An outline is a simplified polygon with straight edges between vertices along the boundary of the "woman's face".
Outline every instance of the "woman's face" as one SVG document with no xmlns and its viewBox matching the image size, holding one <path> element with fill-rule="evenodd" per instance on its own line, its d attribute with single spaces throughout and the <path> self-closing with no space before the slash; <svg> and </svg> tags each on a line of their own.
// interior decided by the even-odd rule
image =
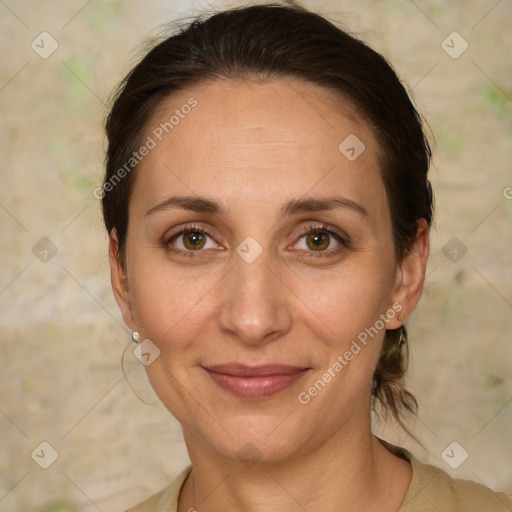
<svg viewBox="0 0 512 512">
<path fill-rule="evenodd" d="M 244 455 L 269 461 L 284 460 L 321 444 L 331 437 L 368 433 L 372 375 L 377 364 L 386 326 L 397 329 L 399 309 L 407 317 L 419 298 L 426 254 L 411 253 L 400 266 L 395 258 L 389 208 L 379 166 L 377 142 L 369 127 L 348 104 L 336 103 L 332 92 L 308 83 L 279 81 L 255 83 L 215 81 L 177 93 L 166 100 L 147 126 L 143 142 L 155 142 L 139 164 L 129 207 L 129 226 L 126 244 L 126 279 L 117 261 L 114 237 L 111 244 L 113 286 L 126 323 L 146 340 L 147 375 L 160 399 L 183 426 L 186 438 L 233 460 Z"/>
</svg>

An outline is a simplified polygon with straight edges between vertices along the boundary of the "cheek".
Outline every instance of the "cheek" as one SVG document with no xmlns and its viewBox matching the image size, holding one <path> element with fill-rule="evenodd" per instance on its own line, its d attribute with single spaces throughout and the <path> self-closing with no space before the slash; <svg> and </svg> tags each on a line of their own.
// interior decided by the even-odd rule
<svg viewBox="0 0 512 512">
<path fill-rule="evenodd" d="M 369 399 L 373 374 L 379 359 L 385 330 L 385 317 L 391 319 L 395 312 L 389 306 L 389 298 L 393 279 L 385 273 L 370 272 L 370 268 L 365 266 L 366 272 L 355 270 L 344 272 L 330 279 L 326 280 L 323 287 L 304 289 L 301 294 L 306 295 L 318 315 L 310 315 L 308 330 L 314 343 L 309 342 L 309 350 L 315 352 L 317 364 L 314 371 L 301 388 L 297 400 L 304 408 L 304 413 L 310 418 L 319 415 L 323 418 L 324 426 L 335 428 L 343 421 L 347 421 L 356 411 L 365 410 Z"/>
<path fill-rule="evenodd" d="M 315 402 L 315 406 L 305 408 L 310 413 L 315 409 L 326 418 L 325 408 L 331 411 L 331 415 L 336 421 L 348 411 L 354 411 L 363 396 L 368 396 L 374 371 L 379 359 L 386 326 L 385 319 L 391 319 L 395 313 L 390 306 L 389 302 L 394 283 L 393 258 L 386 263 L 376 258 L 359 255 L 357 263 L 349 263 L 341 270 L 325 272 L 321 280 L 311 272 L 297 283 L 294 290 L 314 313 L 304 315 L 310 337 L 309 350 L 315 352 L 315 371 L 302 387 L 299 402 L 304 405 Z"/>
<path fill-rule="evenodd" d="M 363 256 L 355 256 L 353 260 L 335 270 L 310 270 L 294 273 L 293 277 L 294 281 L 290 287 L 300 300 L 297 304 L 302 304 L 305 317 L 310 318 L 310 326 L 315 332 L 317 338 L 322 339 L 329 344 L 342 345 L 355 338 L 358 334 L 374 324 L 377 318 L 387 310 L 394 282 L 394 275 L 391 265 L 384 265 Z"/>
<path fill-rule="evenodd" d="M 369 253 L 355 253 L 336 268 L 317 268 L 303 264 L 278 267 L 271 265 L 280 278 L 273 281 L 275 306 L 288 309 L 295 319 L 296 324 L 306 323 L 314 336 L 328 344 L 355 337 L 364 329 L 372 325 L 378 315 L 386 310 L 394 282 L 392 262 Z M 223 280 L 229 273 L 229 265 L 180 265 L 170 262 L 163 251 L 141 247 L 137 247 L 128 254 L 131 269 L 137 269 L 129 275 L 131 308 L 135 322 L 142 336 L 150 339 L 163 350 L 178 349 L 189 345 L 199 336 L 204 336 L 205 323 L 215 319 L 227 296 L 226 287 L 230 279 Z M 235 288 L 244 285 L 240 282 Z"/>
<path fill-rule="evenodd" d="M 371 377 L 379 356 L 383 330 L 376 335 L 367 334 L 365 345 L 360 335 L 373 326 L 380 314 L 385 313 L 393 283 L 390 264 L 369 253 L 354 255 L 336 269 L 316 268 L 300 265 L 294 267 L 271 265 L 280 278 L 273 281 L 275 306 L 287 309 L 293 318 L 290 331 L 283 339 L 283 345 L 277 344 L 281 357 L 299 353 L 314 368 L 314 372 L 291 399 L 294 407 L 300 408 L 305 423 L 318 416 L 333 428 L 352 414 L 361 404 L 362 397 L 369 396 Z M 194 367 L 206 353 L 211 353 L 211 338 L 221 343 L 225 335 L 220 329 L 217 320 L 219 312 L 230 295 L 230 291 L 243 284 L 234 282 L 228 266 L 180 266 L 172 263 L 162 254 L 152 249 L 137 247 L 128 256 L 135 271 L 129 276 L 133 316 L 142 337 L 149 339 L 159 347 L 161 354 L 146 370 L 151 383 L 161 400 L 177 419 L 184 424 L 194 424 L 203 413 L 196 411 L 197 402 L 190 397 L 205 397 L 228 415 L 237 416 L 238 412 L 222 402 L 213 402 L 219 397 L 212 390 L 202 388 Z M 336 362 L 344 368 L 333 377 L 323 377 Z M 307 408 L 298 398 L 299 391 L 309 400 Z M 325 389 L 318 383 L 320 378 L 326 384 Z"/>
<path fill-rule="evenodd" d="M 212 274 L 208 276 L 176 269 L 168 265 L 161 265 L 153 259 L 141 257 L 136 263 L 137 272 L 132 278 L 131 297 L 131 302 L 134 319 L 142 335 L 152 340 L 162 350 L 182 348 L 190 344 L 199 333 L 204 318 L 208 313 L 208 306 L 212 297 L 215 293 L 215 279 Z"/>
<path fill-rule="evenodd" d="M 191 396 L 201 397 L 201 390 L 191 375 L 201 355 L 202 340 L 212 327 L 205 328 L 211 313 L 211 298 L 215 293 L 215 285 L 219 278 L 211 273 L 203 276 L 196 275 L 190 270 L 179 269 L 161 261 L 159 256 L 145 254 L 141 252 L 133 257 L 135 271 L 131 279 L 131 302 L 134 320 L 142 338 L 151 340 L 160 350 L 159 356 L 145 368 L 151 385 L 162 402 L 179 421 L 186 424 L 194 421 L 194 416 L 201 414 L 195 410 L 196 401 L 191 400 Z"/>
</svg>

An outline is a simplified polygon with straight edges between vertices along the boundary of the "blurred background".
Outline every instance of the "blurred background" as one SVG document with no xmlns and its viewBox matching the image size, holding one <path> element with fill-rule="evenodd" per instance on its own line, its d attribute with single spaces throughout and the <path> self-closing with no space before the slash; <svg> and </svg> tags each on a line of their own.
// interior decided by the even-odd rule
<svg viewBox="0 0 512 512">
<path fill-rule="evenodd" d="M 245 4 L 217 0 L 128 0 L 0 1 L 0 259 L 0 321 L 2 356 L 0 360 L 0 509 L 4 512 L 121 511 L 164 487 L 188 462 L 178 424 L 155 398 L 131 349 L 126 351 L 126 380 L 121 369 L 121 356 L 130 339 L 112 295 L 108 268 L 106 235 L 101 224 L 100 203 L 92 191 L 101 184 L 105 143 L 102 130 L 110 93 L 136 60 L 145 38 L 157 35 L 162 24 L 207 10 Z M 304 0 L 302 4 L 333 19 L 387 57 L 410 89 L 419 110 L 428 121 L 436 141 L 431 176 L 436 196 L 437 215 L 424 298 L 408 324 L 412 355 L 408 382 L 419 403 L 419 418 L 409 422 L 422 447 L 392 426 L 376 422 L 375 429 L 385 438 L 406 447 L 421 460 L 442 468 L 454 476 L 474 480 L 496 489 L 512 491 L 512 30 L 512 1 Z"/>
</svg>

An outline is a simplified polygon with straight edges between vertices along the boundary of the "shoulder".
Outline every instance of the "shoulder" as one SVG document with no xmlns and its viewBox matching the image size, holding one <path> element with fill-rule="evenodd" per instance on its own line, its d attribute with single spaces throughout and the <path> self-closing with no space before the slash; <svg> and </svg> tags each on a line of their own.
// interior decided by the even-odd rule
<svg viewBox="0 0 512 512">
<path fill-rule="evenodd" d="M 191 472 L 192 466 L 189 465 L 172 481 L 170 485 L 156 494 L 151 496 L 142 502 L 125 511 L 127 512 L 177 512 L 178 499 L 183 483 Z"/>
<path fill-rule="evenodd" d="M 400 512 L 424 512 L 428 511 L 445 512 L 512 512 L 512 495 L 496 492 L 480 484 L 471 481 L 451 478 L 445 471 L 430 465 L 421 463 L 407 452 L 407 456 L 413 468 L 413 474 L 410 486 L 403 503 Z"/>
</svg>

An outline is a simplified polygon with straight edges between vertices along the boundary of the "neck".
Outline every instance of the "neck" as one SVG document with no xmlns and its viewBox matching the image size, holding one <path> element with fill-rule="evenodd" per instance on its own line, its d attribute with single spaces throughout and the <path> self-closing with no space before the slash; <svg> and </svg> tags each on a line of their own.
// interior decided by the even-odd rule
<svg viewBox="0 0 512 512">
<path fill-rule="evenodd" d="M 250 512 L 295 512 L 299 510 L 321 510 L 325 512 L 398 512 L 411 480 L 411 468 L 408 462 L 393 455 L 372 435 L 369 424 L 366 429 L 356 429 L 351 433 L 344 431 L 318 446 L 286 460 L 275 463 L 261 461 L 249 468 L 239 461 L 228 459 L 211 450 L 189 432 L 184 431 L 185 439 L 194 471 L 183 487 L 178 510 L 184 512 L 195 509 L 199 512 L 216 512 L 220 510 L 242 510 Z"/>
</svg>

